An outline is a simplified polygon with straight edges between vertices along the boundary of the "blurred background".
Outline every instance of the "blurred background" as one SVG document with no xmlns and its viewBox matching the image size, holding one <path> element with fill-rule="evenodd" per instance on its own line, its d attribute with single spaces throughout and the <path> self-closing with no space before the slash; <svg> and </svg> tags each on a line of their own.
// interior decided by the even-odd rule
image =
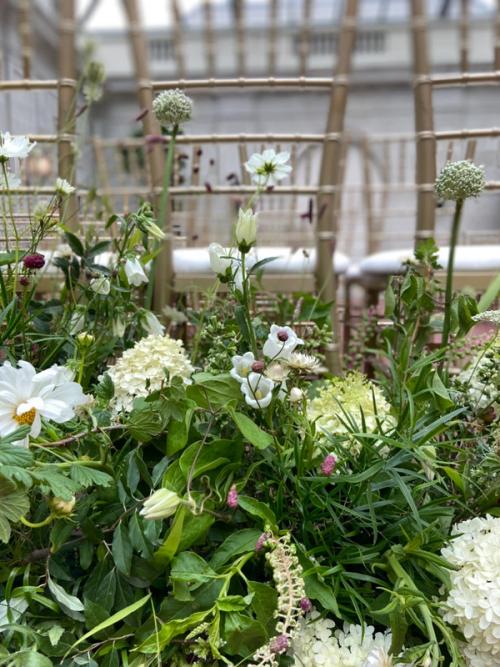
<svg viewBox="0 0 500 667">
<path fill-rule="evenodd" d="M 370 252 L 412 244 L 416 210 L 413 69 L 409 0 L 359 0 L 359 18 L 345 120 L 344 184 L 339 225 L 338 248 L 355 261 Z M 140 2 L 151 79 L 160 80 L 248 77 L 329 77 L 334 72 L 343 0 L 144 0 Z M 89 191 L 109 193 L 98 205 L 128 211 L 141 199 L 132 190 L 149 182 L 143 144 L 128 146 L 127 139 L 140 138 L 142 130 L 136 80 L 125 13 L 120 0 L 79 0 L 77 33 L 80 61 L 88 48 L 107 70 L 104 92 L 80 132 L 86 139 L 79 147 L 78 185 Z M 256 89 L 188 90 L 195 102 L 194 118 L 184 130 L 190 134 L 265 133 L 324 133 L 330 96 L 328 89 Z M 499 29 L 496 0 L 426 0 L 432 72 L 491 70 Z M 264 144 L 210 143 L 179 148 L 177 184 L 213 186 L 248 182 L 240 163 Z M 207 195 L 174 200 L 174 229 L 179 244 L 204 245 L 211 241 L 227 242 L 231 217 L 240 201 L 237 195 L 216 197 Z M 500 92 L 497 86 L 438 88 L 434 95 L 435 129 L 488 128 L 499 126 Z M 313 204 L 307 195 L 265 197 L 261 205 L 264 221 L 261 240 L 269 245 L 294 245 L 314 245 Z M 12 91 L 0 94 L 0 130 L 15 133 L 39 134 L 57 126 L 57 91 Z M 34 79 L 57 79 L 58 20 L 56 3 L 51 0 L 31 0 L 29 16 L 29 47 L 33 54 L 29 76 Z M 23 79 L 27 40 L 22 45 L 24 0 L 0 0 L 2 12 L 0 31 L 0 79 Z M 500 239 L 499 191 L 489 193 L 466 207 L 461 243 L 489 243 Z M 317 184 L 323 143 L 291 142 L 278 148 L 291 151 L 294 166 L 293 183 Z M 54 146 L 39 143 L 26 165 L 23 182 L 42 185 L 53 182 L 57 167 Z M 474 143 L 474 161 L 485 165 L 488 180 L 500 181 L 500 140 L 489 137 Z M 438 170 L 448 158 L 463 159 L 466 149 L 466 141 L 439 142 L 437 162 Z M 448 239 L 450 212 L 445 206 L 437 212 L 437 238 L 443 242 Z"/>
</svg>

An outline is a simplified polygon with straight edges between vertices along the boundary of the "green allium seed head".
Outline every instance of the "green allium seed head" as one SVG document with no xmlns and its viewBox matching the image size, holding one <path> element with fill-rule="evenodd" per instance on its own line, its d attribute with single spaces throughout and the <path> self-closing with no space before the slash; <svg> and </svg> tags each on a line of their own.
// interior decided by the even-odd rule
<svg viewBox="0 0 500 667">
<path fill-rule="evenodd" d="M 186 95 L 183 91 L 176 89 L 161 92 L 153 101 L 153 111 L 156 117 L 161 124 L 167 126 L 174 125 L 178 125 L 191 119 L 193 103 L 191 98 Z"/>
<path fill-rule="evenodd" d="M 448 162 L 441 171 L 435 183 L 435 190 L 438 196 L 445 200 L 463 200 L 472 197 L 477 197 L 485 187 L 484 167 L 477 166 L 467 159 L 462 161 Z"/>
</svg>

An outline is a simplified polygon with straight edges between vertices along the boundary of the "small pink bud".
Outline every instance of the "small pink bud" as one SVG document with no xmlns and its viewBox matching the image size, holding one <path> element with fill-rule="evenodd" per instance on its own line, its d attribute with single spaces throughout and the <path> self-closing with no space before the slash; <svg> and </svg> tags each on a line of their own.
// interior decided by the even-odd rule
<svg viewBox="0 0 500 667">
<path fill-rule="evenodd" d="M 264 532 L 260 536 L 257 541 L 255 547 L 255 551 L 257 552 L 261 551 L 265 544 L 269 538 L 270 537 L 268 533 Z"/>
<path fill-rule="evenodd" d="M 326 476 L 330 476 L 334 470 L 336 465 L 337 459 L 333 454 L 328 454 L 324 459 L 320 466 L 322 474 Z"/>
<path fill-rule="evenodd" d="M 19 281 L 21 286 L 25 287 L 29 285 L 30 284 L 30 280 L 25 276 L 21 276 Z"/>
<path fill-rule="evenodd" d="M 289 337 L 288 333 L 284 330 L 280 330 L 277 334 L 277 338 L 282 342 L 286 342 L 287 341 Z"/>
<path fill-rule="evenodd" d="M 251 367 L 252 371 L 258 373 L 262 373 L 265 367 L 265 363 L 262 361 L 254 361 Z"/>
<path fill-rule="evenodd" d="M 280 654 L 285 652 L 288 648 L 290 643 L 289 639 L 287 635 L 281 634 L 276 637 L 271 641 L 269 646 L 271 653 L 276 654 Z"/>
<path fill-rule="evenodd" d="M 303 612 L 305 613 L 309 613 L 312 609 L 312 604 L 309 598 L 305 597 L 303 597 L 300 602 L 300 606 Z"/>
<path fill-rule="evenodd" d="M 228 507 L 232 509 L 236 509 L 238 506 L 238 495 L 236 485 L 233 484 L 230 488 L 230 489 L 227 496 L 227 503 Z"/>
</svg>

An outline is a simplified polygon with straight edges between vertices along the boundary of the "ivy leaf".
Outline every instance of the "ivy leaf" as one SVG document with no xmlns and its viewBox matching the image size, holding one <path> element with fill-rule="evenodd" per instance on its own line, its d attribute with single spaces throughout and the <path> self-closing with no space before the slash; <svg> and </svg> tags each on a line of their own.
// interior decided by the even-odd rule
<svg viewBox="0 0 500 667">
<path fill-rule="evenodd" d="M 10 522 L 17 522 L 30 508 L 28 495 L 23 491 L 18 489 L 16 485 L 6 479 L 0 478 L 0 542 L 8 543 L 11 533 Z"/>
</svg>

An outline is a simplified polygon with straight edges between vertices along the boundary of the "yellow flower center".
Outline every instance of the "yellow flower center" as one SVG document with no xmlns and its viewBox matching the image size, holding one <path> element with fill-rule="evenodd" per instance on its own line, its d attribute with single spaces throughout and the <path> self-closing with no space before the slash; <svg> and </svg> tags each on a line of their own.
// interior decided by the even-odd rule
<svg viewBox="0 0 500 667">
<path fill-rule="evenodd" d="M 36 408 L 32 408 L 24 413 L 20 415 L 14 414 L 14 420 L 18 422 L 21 425 L 27 425 L 31 426 L 35 420 L 36 414 Z"/>
<path fill-rule="evenodd" d="M 242 367 L 244 366 L 240 367 L 240 376 L 245 377 L 247 377 L 249 373 L 249 368 L 247 367 Z"/>
<path fill-rule="evenodd" d="M 261 390 L 257 389 L 254 394 L 256 399 L 259 400 L 261 400 L 263 397 L 263 392 Z"/>
</svg>

